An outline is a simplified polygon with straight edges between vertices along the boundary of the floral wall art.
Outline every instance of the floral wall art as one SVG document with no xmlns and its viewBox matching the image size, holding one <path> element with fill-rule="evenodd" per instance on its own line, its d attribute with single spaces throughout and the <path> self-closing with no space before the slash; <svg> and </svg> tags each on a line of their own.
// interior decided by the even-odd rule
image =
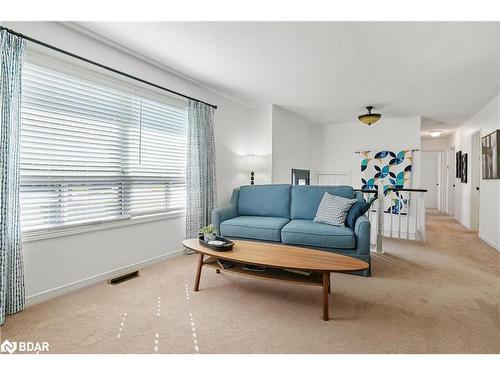
<svg viewBox="0 0 500 375">
<path fill-rule="evenodd" d="M 359 153 L 361 157 L 361 175 L 362 189 L 376 189 L 379 185 L 383 186 L 386 204 L 383 211 L 388 212 L 406 214 L 408 202 L 407 194 L 402 194 L 396 191 L 388 190 L 391 188 L 412 188 L 413 150 L 391 151 L 384 150 L 382 151 L 363 151 Z"/>
</svg>

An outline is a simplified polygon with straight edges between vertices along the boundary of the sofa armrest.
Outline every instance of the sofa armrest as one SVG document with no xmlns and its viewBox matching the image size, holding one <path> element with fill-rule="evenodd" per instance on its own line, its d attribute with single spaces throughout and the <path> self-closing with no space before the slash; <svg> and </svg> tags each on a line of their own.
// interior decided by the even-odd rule
<svg viewBox="0 0 500 375">
<path fill-rule="evenodd" d="M 356 247 L 355 249 L 357 254 L 370 255 L 370 231 L 371 225 L 366 215 L 361 215 L 357 220 L 355 224 L 354 231 L 356 239 Z"/>
<path fill-rule="evenodd" d="M 237 216 L 237 208 L 236 204 L 228 204 L 230 205 L 219 208 L 216 208 L 212 210 L 212 223 L 216 228 L 218 234 L 220 234 L 220 224 L 225 221 L 233 218 Z"/>
<path fill-rule="evenodd" d="M 218 234 L 220 235 L 220 224 L 225 221 L 237 217 L 237 207 L 239 196 L 239 188 L 234 188 L 230 200 L 229 205 L 223 207 L 212 209 L 212 220 L 211 224 L 215 226 Z"/>
</svg>

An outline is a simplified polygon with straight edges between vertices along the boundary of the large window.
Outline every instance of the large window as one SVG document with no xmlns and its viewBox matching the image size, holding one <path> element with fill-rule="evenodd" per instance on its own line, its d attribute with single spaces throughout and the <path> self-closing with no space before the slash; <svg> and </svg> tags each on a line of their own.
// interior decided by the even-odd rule
<svg viewBox="0 0 500 375">
<path fill-rule="evenodd" d="M 185 204 L 185 181 L 187 116 L 186 105 L 181 102 L 173 104 L 131 89 L 128 85 L 121 86 L 115 82 L 82 73 L 81 68 L 73 71 L 31 61 L 23 65 L 23 94 L 21 124 L 21 224 L 23 233 L 52 230 L 119 220 L 128 220 L 134 217 L 162 213 L 183 212 Z"/>
</svg>

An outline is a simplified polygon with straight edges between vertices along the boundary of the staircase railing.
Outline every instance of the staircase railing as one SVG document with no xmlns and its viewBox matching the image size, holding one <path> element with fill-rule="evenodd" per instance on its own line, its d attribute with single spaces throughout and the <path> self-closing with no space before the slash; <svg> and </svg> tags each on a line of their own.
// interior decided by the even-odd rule
<svg viewBox="0 0 500 375">
<path fill-rule="evenodd" d="M 363 193 L 365 200 L 370 201 L 375 198 L 376 200 L 367 214 L 372 229 L 371 238 L 371 242 L 374 246 L 377 252 L 382 252 L 383 238 L 397 238 L 407 240 L 426 241 L 425 220 L 425 194 L 428 190 L 422 189 L 400 188 L 387 188 L 384 193 L 382 186 L 378 186 L 378 190 L 355 190 Z"/>
</svg>

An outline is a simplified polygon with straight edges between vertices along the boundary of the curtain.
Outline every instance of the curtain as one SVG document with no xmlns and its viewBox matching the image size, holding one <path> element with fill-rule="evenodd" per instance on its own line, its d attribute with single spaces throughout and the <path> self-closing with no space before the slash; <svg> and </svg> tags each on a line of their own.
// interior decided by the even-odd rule
<svg viewBox="0 0 500 375">
<path fill-rule="evenodd" d="M 19 163 L 21 90 L 21 74 L 25 43 L 21 38 L 13 35 L 5 30 L 0 30 L 0 37 L 0 178 L 0 326 L 4 323 L 6 315 L 13 314 L 23 309 L 25 304 L 24 276 L 21 244 L 19 215 L 20 211 L 19 196 L 20 167 Z"/>
<path fill-rule="evenodd" d="M 190 100 L 188 106 L 187 176 L 186 229 L 186 238 L 196 238 L 200 228 L 209 224 L 211 220 L 211 212 L 216 203 L 216 173 L 215 150 L 214 121 L 214 109 L 210 106 L 196 101 Z"/>
</svg>

